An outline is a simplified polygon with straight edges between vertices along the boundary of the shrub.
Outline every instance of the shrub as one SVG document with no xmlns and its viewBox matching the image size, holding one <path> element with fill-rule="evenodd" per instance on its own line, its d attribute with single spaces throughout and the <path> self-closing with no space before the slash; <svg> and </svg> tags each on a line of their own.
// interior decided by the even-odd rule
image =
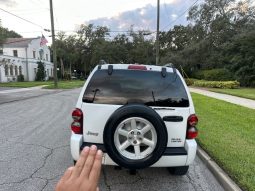
<svg viewBox="0 0 255 191">
<path fill-rule="evenodd" d="M 38 66 L 37 67 L 37 71 L 35 80 L 37 81 L 41 81 L 45 80 L 45 72 L 44 63 L 42 62 L 37 62 Z"/>
<path fill-rule="evenodd" d="M 24 76 L 25 75 L 21 74 L 19 76 L 18 74 L 17 81 L 20 82 L 24 82 Z"/>
<path fill-rule="evenodd" d="M 195 80 L 193 84 L 194 86 L 203 87 L 214 88 L 231 89 L 239 88 L 240 87 L 240 83 L 237 81 L 210 81 L 200 80 L 196 80 L 196 82 Z"/>
<path fill-rule="evenodd" d="M 185 78 L 185 83 L 186 81 L 187 86 L 192 86 L 194 83 L 195 79 L 189 78 Z"/>
<path fill-rule="evenodd" d="M 229 70 L 225 69 L 212 69 L 210 70 L 202 70 L 198 71 L 193 74 L 194 78 L 198 79 L 202 79 L 210 81 L 226 81 L 233 80 L 233 75 Z"/>
</svg>

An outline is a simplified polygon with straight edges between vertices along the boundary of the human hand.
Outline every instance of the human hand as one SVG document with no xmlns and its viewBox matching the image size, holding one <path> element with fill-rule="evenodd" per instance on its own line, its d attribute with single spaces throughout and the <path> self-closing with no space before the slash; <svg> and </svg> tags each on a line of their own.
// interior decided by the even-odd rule
<svg viewBox="0 0 255 191">
<path fill-rule="evenodd" d="M 92 147 L 85 147 L 81 153 L 80 157 L 77 162 L 75 166 L 67 169 L 63 176 L 58 183 L 56 187 L 56 191 L 99 191 L 99 188 L 97 187 L 99 178 L 100 177 L 102 158 L 102 151 L 96 149 L 98 148 L 94 145 L 90 146 Z"/>
</svg>

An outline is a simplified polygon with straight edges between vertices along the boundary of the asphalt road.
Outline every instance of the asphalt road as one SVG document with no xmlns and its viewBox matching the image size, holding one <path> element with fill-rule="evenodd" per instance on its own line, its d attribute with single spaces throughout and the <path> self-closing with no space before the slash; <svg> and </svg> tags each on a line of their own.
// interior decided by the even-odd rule
<svg viewBox="0 0 255 191">
<path fill-rule="evenodd" d="M 69 143 L 70 133 L 69 125 L 71 122 L 71 118 L 70 114 L 75 105 L 80 89 L 58 92 L 48 92 L 48 94 L 43 94 L 27 99 L 22 98 L 20 101 L 15 100 L 11 102 L 5 103 L 5 98 L 8 102 L 8 96 L 1 98 L 0 113 L 0 191 L 50 191 L 54 190 L 55 185 L 67 167 L 72 166 L 72 159 L 70 153 Z M 128 170 L 115 170 L 110 166 L 105 166 L 101 175 L 100 184 L 100 190 L 119 191 L 137 190 L 142 191 L 153 190 L 157 191 L 162 190 L 181 191 L 185 190 L 196 191 L 215 190 L 219 191 L 223 190 L 222 188 L 198 157 L 195 162 L 191 167 L 187 175 L 183 176 L 175 176 L 169 175 L 168 171 L 164 168 L 150 168 L 138 171 L 137 175 L 129 175 Z"/>
</svg>

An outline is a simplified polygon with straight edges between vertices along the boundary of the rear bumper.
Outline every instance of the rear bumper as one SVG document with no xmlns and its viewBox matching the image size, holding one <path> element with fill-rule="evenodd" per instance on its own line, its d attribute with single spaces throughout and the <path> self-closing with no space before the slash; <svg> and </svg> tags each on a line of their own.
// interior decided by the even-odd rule
<svg viewBox="0 0 255 191">
<path fill-rule="evenodd" d="M 154 164 L 153 163 L 152 167 L 164 167 L 181 166 L 185 166 L 189 165 L 194 161 L 196 153 L 197 148 L 197 144 L 195 140 L 186 140 L 185 142 L 185 146 L 183 147 L 167 147 L 164 153 L 160 159 Z M 70 147 L 71 145 L 71 153 L 74 160 L 78 160 L 80 152 L 85 146 L 96 145 L 98 149 L 102 150 L 104 154 L 103 157 L 103 161 L 102 163 L 106 165 L 117 165 L 109 156 L 103 144 L 91 143 L 83 142 L 83 136 L 81 135 L 73 134 L 72 133 Z"/>
</svg>

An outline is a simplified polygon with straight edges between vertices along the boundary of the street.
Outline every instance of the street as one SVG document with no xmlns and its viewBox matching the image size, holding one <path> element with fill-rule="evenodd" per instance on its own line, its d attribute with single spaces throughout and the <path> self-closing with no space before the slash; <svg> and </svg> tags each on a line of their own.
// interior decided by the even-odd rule
<svg viewBox="0 0 255 191">
<path fill-rule="evenodd" d="M 28 99 L 16 100 L 9 102 L 7 93 L 1 99 L 0 106 L 0 191 L 52 191 L 60 178 L 66 169 L 73 164 L 69 147 L 71 115 L 72 110 L 75 106 L 80 90 L 80 89 L 63 91 L 54 91 L 40 94 L 36 97 L 32 97 Z M 116 170 L 111 166 L 104 166 L 101 175 L 99 186 L 101 190 L 117 191 L 140 190 L 173 190 L 177 191 L 190 190 L 198 191 L 215 190 L 219 191 L 223 190 L 222 188 L 199 158 L 197 157 L 194 164 L 190 168 L 188 174 L 184 176 L 171 176 L 165 168 L 150 168 L 138 171 L 137 175 L 130 175 L 126 169 Z M 39 92 L 45 90 L 35 90 Z M 15 93 L 11 93 L 13 97 Z"/>
</svg>

